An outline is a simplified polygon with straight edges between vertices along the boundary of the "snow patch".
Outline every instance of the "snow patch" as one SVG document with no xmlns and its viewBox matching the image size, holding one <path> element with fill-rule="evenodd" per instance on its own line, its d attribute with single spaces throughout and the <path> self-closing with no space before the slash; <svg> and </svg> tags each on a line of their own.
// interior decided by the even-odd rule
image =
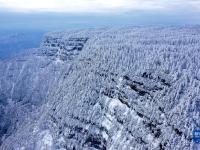
<svg viewBox="0 0 200 150">
<path fill-rule="evenodd" d="M 161 118 L 165 118 L 165 114 L 163 112 L 161 115 Z"/>
<path fill-rule="evenodd" d="M 109 136 L 108 135 L 104 130 L 102 133 L 103 138 L 107 140 L 108 140 Z"/>
<path fill-rule="evenodd" d="M 154 137 L 150 134 L 147 135 L 147 140 L 150 142 L 152 142 L 154 138 L 152 138 Z"/>
<path fill-rule="evenodd" d="M 110 130 L 112 126 L 112 122 L 106 118 L 106 119 L 103 120 L 102 125 L 104 127 L 108 130 Z"/>
<path fill-rule="evenodd" d="M 114 109 L 114 108 L 118 106 L 119 107 L 125 107 L 126 109 L 126 105 L 122 103 L 117 99 L 111 99 L 111 101 L 109 105 L 109 108 L 112 112 Z"/>
<path fill-rule="evenodd" d="M 40 136 L 38 143 L 37 141 L 37 147 L 36 145 L 37 148 L 35 149 L 42 150 L 52 150 L 53 140 L 53 138 L 49 131 L 50 130 L 46 130 L 42 132 L 41 132 L 39 136 Z"/>
<path fill-rule="evenodd" d="M 151 143 L 154 148 L 158 147 L 158 146 L 160 142 L 159 140 L 155 139 L 154 138 L 151 134 L 148 134 L 147 137 L 147 141 L 148 139 L 149 143 Z"/>
<path fill-rule="evenodd" d="M 155 148 L 159 146 L 160 141 L 156 139 L 156 140 L 153 141 L 152 144 L 154 147 Z"/>
<path fill-rule="evenodd" d="M 123 78 L 121 76 L 119 79 L 119 83 L 117 85 L 118 88 L 120 88 L 122 84 Z"/>
<path fill-rule="evenodd" d="M 137 115 L 135 111 L 131 110 L 131 114 L 132 118 L 136 120 L 137 122 L 138 125 L 143 119 Z"/>
<path fill-rule="evenodd" d="M 25 150 L 25 149 L 24 145 L 23 147 L 17 148 L 15 149 L 18 150 Z"/>
<path fill-rule="evenodd" d="M 112 143 L 113 143 L 111 147 L 110 146 L 109 150 L 113 150 L 114 149 L 114 145 L 119 142 L 119 138 L 121 137 L 122 133 L 122 129 L 123 128 L 119 129 L 115 135 L 113 137 Z M 121 141 L 121 140 L 120 139 L 120 141 Z"/>
<path fill-rule="evenodd" d="M 63 63 L 63 61 L 58 58 L 56 58 L 55 62 L 56 64 Z"/>
</svg>

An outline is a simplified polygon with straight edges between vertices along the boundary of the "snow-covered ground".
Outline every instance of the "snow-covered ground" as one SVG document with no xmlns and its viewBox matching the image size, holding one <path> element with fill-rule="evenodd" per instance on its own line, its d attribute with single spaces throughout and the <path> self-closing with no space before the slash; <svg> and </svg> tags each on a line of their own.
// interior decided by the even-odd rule
<svg viewBox="0 0 200 150">
<path fill-rule="evenodd" d="M 176 149 L 185 150 L 199 150 L 199 144 L 192 142 L 192 131 L 200 129 L 200 113 L 199 109 L 200 93 L 200 26 L 185 26 L 183 27 L 137 27 L 111 28 L 76 30 L 47 33 L 41 44 L 40 48 L 29 50 L 29 52 L 8 60 L 0 61 L 0 133 L 1 145 L 0 149 L 6 150 L 15 149 L 33 149 L 86 150 L 91 149 L 108 150 L 141 150 L 145 149 L 166 150 Z"/>
</svg>

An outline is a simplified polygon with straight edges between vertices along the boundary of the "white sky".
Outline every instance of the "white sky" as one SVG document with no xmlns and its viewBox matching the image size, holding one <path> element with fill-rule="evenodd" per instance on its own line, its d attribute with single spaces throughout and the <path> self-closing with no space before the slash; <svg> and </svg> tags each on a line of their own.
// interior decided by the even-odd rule
<svg viewBox="0 0 200 150">
<path fill-rule="evenodd" d="M 160 10 L 181 9 L 194 10 L 199 11 L 200 9 L 200 0 L 0 0 L 0 9 L 6 10 L 21 11 L 42 11 L 63 12 L 70 12 L 74 13 L 87 12 L 117 12 L 121 11 L 140 10 Z"/>
</svg>

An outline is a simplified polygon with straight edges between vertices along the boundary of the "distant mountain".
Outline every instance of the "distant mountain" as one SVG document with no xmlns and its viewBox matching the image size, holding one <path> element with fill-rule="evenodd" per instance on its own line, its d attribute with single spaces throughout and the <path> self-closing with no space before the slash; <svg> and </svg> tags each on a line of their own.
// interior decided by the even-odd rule
<svg viewBox="0 0 200 150">
<path fill-rule="evenodd" d="M 200 99 L 199 95 L 200 91 L 200 63 L 199 59 L 200 53 L 200 27 L 143 27 L 113 28 L 74 30 L 64 32 L 54 32 L 46 34 L 40 47 L 35 49 L 29 50 L 25 53 L 9 59 L 0 61 L 0 134 L 1 144 L 0 149 L 5 150 L 83 150 L 93 150 L 97 149 L 102 150 L 136 150 L 153 149 L 164 150 L 179 149 L 183 150 L 194 149 L 198 150 L 200 145 L 192 142 L 192 131 L 200 129 Z"/>
</svg>

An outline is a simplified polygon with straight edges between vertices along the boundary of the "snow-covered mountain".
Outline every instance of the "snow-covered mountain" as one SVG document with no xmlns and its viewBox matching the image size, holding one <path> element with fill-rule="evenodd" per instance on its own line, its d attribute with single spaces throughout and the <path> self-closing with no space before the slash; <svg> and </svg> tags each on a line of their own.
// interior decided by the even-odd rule
<svg viewBox="0 0 200 150">
<path fill-rule="evenodd" d="M 111 28 L 80 30 L 73 30 L 69 31 L 48 33 L 41 44 L 40 48 L 30 50 L 23 54 L 7 60 L 0 61 L 0 134 L 1 144 L 0 149 L 5 150 L 92 150 L 98 149 L 101 150 L 137 150 L 152 149 L 165 150 L 178 149 L 185 150 L 200 149 L 200 145 L 192 142 L 192 131 L 200 129 L 200 42 L 200 26 L 187 26 L 185 27 L 145 27 Z"/>
</svg>

